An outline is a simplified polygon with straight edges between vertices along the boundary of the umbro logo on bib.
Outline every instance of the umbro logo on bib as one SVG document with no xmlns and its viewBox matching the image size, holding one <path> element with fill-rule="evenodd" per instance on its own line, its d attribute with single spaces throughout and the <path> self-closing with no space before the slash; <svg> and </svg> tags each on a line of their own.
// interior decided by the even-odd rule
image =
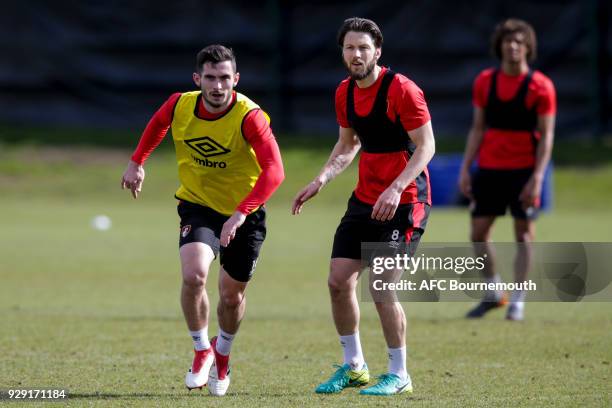
<svg viewBox="0 0 612 408">
<path fill-rule="evenodd" d="M 185 140 L 185 144 L 205 158 L 226 154 L 230 152 L 230 150 L 224 147 L 210 137 L 206 136 L 187 140 Z"/>
</svg>

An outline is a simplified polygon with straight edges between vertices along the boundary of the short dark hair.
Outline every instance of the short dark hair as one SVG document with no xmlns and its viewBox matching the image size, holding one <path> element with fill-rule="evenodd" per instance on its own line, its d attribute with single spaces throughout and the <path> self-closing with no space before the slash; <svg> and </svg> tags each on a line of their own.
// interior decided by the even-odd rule
<svg viewBox="0 0 612 408">
<path fill-rule="evenodd" d="M 196 58 L 196 72 L 200 73 L 203 69 L 204 64 L 208 62 L 215 64 L 221 62 L 227 61 L 231 61 L 232 67 L 235 73 L 236 71 L 236 61 L 235 56 L 232 49 L 218 44 L 214 44 L 206 47 L 199 51 Z"/>
<path fill-rule="evenodd" d="M 491 37 L 491 51 L 494 57 L 498 58 L 500 61 L 502 58 L 501 47 L 504 37 L 511 34 L 520 33 L 524 35 L 525 44 L 527 48 L 527 58 L 529 62 L 534 61 L 537 55 L 537 41 L 535 31 L 530 24 L 523 20 L 511 18 L 498 23 Z"/>
<path fill-rule="evenodd" d="M 345 35 L 350 31 L 366 33 L 370 35 L 376 48 L 380 48 L 383 43 L 383 36 L 381 30 L 374 21 L 368 19 L 356 17 L 352 17 L 345 20 L 340 28 L 338 32 L 337 39 L 338 45 L 343 48 Z"/>
</svg>

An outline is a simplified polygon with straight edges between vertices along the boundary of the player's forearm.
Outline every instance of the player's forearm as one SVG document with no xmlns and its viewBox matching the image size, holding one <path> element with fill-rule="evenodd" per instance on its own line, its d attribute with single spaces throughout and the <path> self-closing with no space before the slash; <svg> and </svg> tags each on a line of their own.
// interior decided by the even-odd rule
<svg viewBox="0 0 612 408">
<path fill-rule="evenodd" d="M 282 167 L 278 168 L 271 168 L 261 173 L 252 191 L 239 205 L 236 210 L 246 215 L 250 214 L 253 210 L 258 208 L 268 200 L 281 184 L 284 179 L 284 173 Z"/>
<path fill-rule="evenodd" d="M 147 125 L 142 135 L 138 145 L 130 159 L 141 166 L 161 142 L 167 133 L 170 126 L 158 120 L 157 115 L 154 115 Z"/>
<path fill-rule="evenodd" d="M 284 170 L 279 149 L 274 138 L 273 138 L 254 147 L 258 162 L 262 170 L 252 190 L 239 205 L 236 210 L 246 215 L 250 214 L 253 210 L 259 207 L 267 201 L 277 189 L 285 178 Z"/>
<path fill-rule="evenodd" d="M 314 180 L 318 182 L 323 186 L 327 184 L 346 169 L 351 163 L 359 150 L 360 146 L 359 144 L 352 144 L 339 141 L 335 146 L 328 161 L 319 174 Z"/>
<path fill-rule="evenodd" d="M 552 137 L 542 137 L 537 149 L 536 153 L 536 157 L 534 170 L 533 174 L 535 178 L 542 180 L 548 164 L 550 160 L 552 151 Z"/>
<path fill-rule="evenodd" d="M 554 132 L 554 128 L 555 116 L 549 116 L 539 118 L 540 123 L 541 137 L 536 152 L 534 171 L 533 176 L 539 180 L 543 180 L 546 169 L 551 157 L 553 144 Z"/>
<path fill-rule="evenodd" d="M 425 142 L 417 146 L 406 166 L 397 178 L 392 182 L 391 187 L 399 193 L 403 192 L 408 186 L 411 183 L 422 173 L 435 154 L 435 144 L 432 139 Z"/>
<path fill-rule="evenodd" d="M 481 144 L 484 132 L 482 129 L 478 128 L 472 127 L 469 132 L 461 167 L 462 171 L 468 171 L 474 160 Z"/>
</svg>

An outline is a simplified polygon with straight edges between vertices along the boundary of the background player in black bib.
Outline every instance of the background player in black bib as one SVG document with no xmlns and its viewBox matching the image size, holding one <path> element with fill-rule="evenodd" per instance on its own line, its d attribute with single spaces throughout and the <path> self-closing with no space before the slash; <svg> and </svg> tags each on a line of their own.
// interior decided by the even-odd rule
<svg viewBox="0 0 612 408">
<path fill-rule="evenodd" d="M 544 175 L 552 150 L 556 106 L 555 91 L 552 81 L 539 71 L 531 71 L 528 62 L 534 60 L 536 55 L 536 37 L 533 28 L 522 20 L 510 19 L 499 23 L 493 34 L 491 43 L 493 53 L 501 62 L 500 67 L 487 69 L 481 72 L 474 82 L 473 99 L 474 108 L 473 123 L 468 138 L 459 182 L 461 191 L 472 200 L 471 237 L 479 257 L 486 253 L 488 261 L 484 272 L 487 282 L 496 282 L 500 280 L 495 271 L 495 254 L 490 243 L 492 227 L 497 216 L 505 215 L 508 206 L 514 219 L 515 240 L 519 242 L 515 264 L 515 282 L 522 282 L 527 278 L 532 255 L 531 243 L 535 236 L 535 218 L 537 213 Z M 507 302 L 504 294 L 498 291 L 489 291 L 479 305 L 469 312 L 467 317 L 478 318 Z M 505 316 L 510 320 L 523 320 L 525 291 L 515 291 L 511 294 L 510 305 Z M 470 176 L 470 166 L 477 156 L 478 169 L 474 176 Z"/>
</svg>

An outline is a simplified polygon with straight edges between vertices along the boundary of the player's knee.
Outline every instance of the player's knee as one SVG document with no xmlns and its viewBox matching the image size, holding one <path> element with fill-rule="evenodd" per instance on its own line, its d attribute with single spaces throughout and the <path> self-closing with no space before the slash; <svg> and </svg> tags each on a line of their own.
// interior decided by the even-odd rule
<svg viewBox="0 0 612 408">
<path fill-rule="evenodd" d="M 200 288 L 204 287 L 206 283 L 207 271 L 201 268 L 195 268 L 183 272 L 183 283 L 187 286 L 193 288 Z"/>
<path fill-rule="evenodd" d="M 220 301 L 225 308 L 233 309 L 239 307 L 244 300 L 244 293 L 240 292 L 232 291 L 222 291 L 220 294 Z"/>
<path fill-rule="evenodd" d="M 351 283 L 345 280 L 339 279 L 331 275 L 328 279 L 328 286 L 330 293 L 332 297 L 339 296 L 347 292 L 349 292 L 353 289 Z"/>
</svg>

